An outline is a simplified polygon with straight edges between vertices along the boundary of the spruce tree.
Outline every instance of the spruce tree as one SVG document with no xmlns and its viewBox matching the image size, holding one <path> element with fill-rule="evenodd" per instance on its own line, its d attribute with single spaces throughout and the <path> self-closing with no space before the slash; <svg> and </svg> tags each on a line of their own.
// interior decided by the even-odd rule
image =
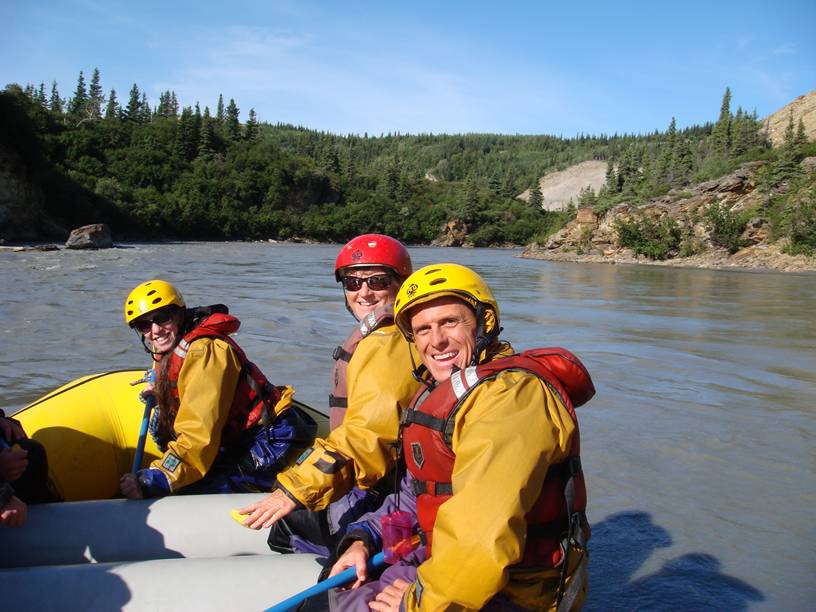
<svg viewBox="0 0 816 612">
<path fill-rule="evenodd" d="M 239 116 L 239 110 L 233 98 L 231 98 L 226 110 L 225 125 L 225 130 L 227 138 L 234 141 L 239 140 L 241 135 Z"/>
<path fill-rule="evenodd" d="M 712 134 L 714 153 L 726 159 L 729 157 L 732 134 L 732 119 L 730 109 L 731 91 L 727 86 L 722 100 L 719 118 L 714 127 Z"/>
<path fill-rule="evenodd" d="M 105 120 L 111 121 L 119 119 L 121 116 L 121 109 L 118 103 L 115 89 L 111 89 L 108 99 L 105 111 Z"/>
<path fill-rule="evenodd" d="M 206 159 L 212 157 L 215 151 L 214 147 L 215 141 L 214 128 L 213 121 L 210 115 L 209 107 L 205 107 L 201 123 L 200 138 L 198 146 L 198 156 Z"/>
<path fill-rule="evenodd" d="M 151 119 L 151 111 L 146 94 L 145 92 L 142 92 L 140 104 L 139 121 L 141 123 L 149 123 Z"/>
<path fill-rule="evenodd" d="M 100 81 L 100 73 L 98 68 L 95 68 L 92 77 L 88 94 L 88 116 L 93 119 L 100 119 L 102 115 L 101 109 L 104 102 L 104 97 Z"/>
<path fill-rule="evenodd" d="M 800 117 L 798 122 L 797 131 L 793 141 L 795 147 L 801 146 L 807 144 L 808 140 L 803 119 Z"/>
<path fill-rule="evenodd" d="M 256 139 L 259 133 L 259 129 L 256 114 L 253 107 L 249 112 L 249 116 L 245 126 L 244 138 L 248 141 L 252 141 Z"/>
<path fill-rule="evenodd" d="M 791 110 L 789 117 L 789 121 L 785 131 L 783 143 L 779 149 L 777 159 L 773 165 L 772 176 L 774 183 L 778 184 L 795 178 L 801 174 L 801 169 L 799 162 L 798 148 L 796 144 L 796 131 L 794 125 L 793 114 Z"/>
<path fill-rule="evenodd" d="M 49 110 L 54 113 L 61 114 L 63 113 L 63 101 L 59 94 L 58 89 L 57 82 L 52 80 L 51 95 L 49 101 Z"/>
<path fill-rule="evenodd" d="M 125 112 L 125 118 L 130 122 L 135 123 L 139 123 L 141 119 L 141 98 L 138 86 L 134 82 L 129 94 L 129 100 Z"/>
<path fill-rule="evenodd" d="M 48 100 L 46 94 L 45 86 L 44 82 L 41 82 L 38 90 L 36 100 L 43 108 L 48 109 Z"/>
<path fill-rule="evenodd" d="M 84 117 L 85 119 L 88 99 L 83 72 L 80 71 L 75 92 L 73 97 L 68 104 L 68 116 L 74 121 L 81 121 Z"/>
<path fill-rule="evenodd" d="M 216 122 L 219 127 L 224 124 L 225 116 L 225 111 L 223 98 L 223 94 L 219 94 L 215 119 Z"/>
<path fill-rule="evenodd" d="M 535 181 L 534 185 L 531 187 L 528 201 L 530 205 L 536 208 L 540 208 L 543 203 L 543 197 L 539 181 Z"/>
</svg>

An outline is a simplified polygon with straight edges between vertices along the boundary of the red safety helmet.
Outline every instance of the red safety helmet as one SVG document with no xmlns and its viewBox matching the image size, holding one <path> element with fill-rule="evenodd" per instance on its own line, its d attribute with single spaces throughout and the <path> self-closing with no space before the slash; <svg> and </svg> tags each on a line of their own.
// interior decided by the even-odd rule
<svg viewBox="0 0 816 612">
<path fill-rule="evenodd" d="M 335 278 L 339 283 L 341 270 L 348 268 L 372 266 L 383 266 L 392 269 L 399 277 L 404 279 L 412 273 L 412 264 L 410 256 L 405 246 L 397 240 L 388 236 L 380 234 L 365 234 L 356 237 L 343 246 L 337 257 L 335 265 Z"/>
</svg>

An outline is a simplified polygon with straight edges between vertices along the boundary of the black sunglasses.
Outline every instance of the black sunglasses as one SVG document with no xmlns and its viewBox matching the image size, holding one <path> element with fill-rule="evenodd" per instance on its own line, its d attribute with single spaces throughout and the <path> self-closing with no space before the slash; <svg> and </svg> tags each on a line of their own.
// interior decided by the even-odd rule
<svg viewBox="0 0 816 612">
<path fill-rule="evenodd" d="M 154 323 L 161 326 L 171 320 L 173 314 L 169 311 L 160 311 L 149 318 L 141 318 L 133 323 L 132 327 L 142 334 L 145 334 L 151 330 Z"/>
<path fill-rule="evenodd" d="M 384 290 L 388 288 L 392 281 L 392 276 L 388 274 L 379 274 L 370 276 L 365 278 L 352 276 L 346 276 L 342 277 L 341 281 L 345 290 L 354 292 L 359 291 L 365 282 L 371 290 L 376 291 Z"/>
</svg>

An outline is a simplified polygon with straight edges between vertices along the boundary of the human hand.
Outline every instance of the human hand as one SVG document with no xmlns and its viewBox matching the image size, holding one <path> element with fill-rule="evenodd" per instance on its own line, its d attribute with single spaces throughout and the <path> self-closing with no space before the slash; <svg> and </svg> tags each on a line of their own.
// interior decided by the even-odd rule
<svg viewBox="0 0 816 612">
<path fill-rule="evenodd" d="M 131 473 L 126 473 L 121 476 L 120 481 L 120 490 L 125 497 L 129 499 L 144 499 L 144 494 L 140 486 L 136 475 Z"/>
<path fill-rule="evenodd" d="M 20 527 L 24 525 L 27 517 L 27 507 L 25 503 L 14 495 L 0 510 L 0 523 L 9 527 Z"/>
<path fill-rule="evenodd" d="M 332 577 L 351 567 L 355 567 L 357 579 L 351 587 L 353 589 L 357 588 L 367 581 L 367 570 L 368 552 L 362 540 L 357 540 L 352 543 L 333 565 L 328 577 Z"/>
<path fill-rule="evenodd" d="M 238 510 L 238 513 L 242 515 L 248 515 L 248 518 L 243 520 L 242 524 L 247 527 L 254 529 L 267 528 L 279 520 L 287 515 L 297 507 L 297 504 L 278 488 L 267 497 Z"/>
<path fill-rule="evenodd" d="M 23 474 L 27 467 L 29 462 L 27 458 L 28 451 L 24 450 L 15 444 L 13 447 L 4 449 L 0 452 L 0 479 L 10 482 L 14 482 Z"/>
<path fill-rule="evenodd" d="M 6 440 L 11 443 L 19 440 L 26 439 L 27 437 L 20 423 L 15 419 L 4 417 L 0 417 L 0 435 Z"/>
<path fill-rule="evenodd" d="M 399 612 L 401 604 L 404 594 L 410 586 L 410 583 L 400 579 L 396 579 L 392 584 L 387 586 L 376 596 L 375 600 L 369 603 L 369 608 L 381 612 Z"/>
</svg>

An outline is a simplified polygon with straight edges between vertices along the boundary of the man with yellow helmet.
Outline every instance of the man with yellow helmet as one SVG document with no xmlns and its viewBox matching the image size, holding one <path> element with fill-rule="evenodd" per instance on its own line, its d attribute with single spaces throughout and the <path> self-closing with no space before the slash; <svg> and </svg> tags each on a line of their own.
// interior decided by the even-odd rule
<svg viewBox="0 0 816 612">
<path fill-rule="evenodd" d="M 151 395 L 157 402 L 150 425 L 150 432 L 164 456 L 134 474 L 124 474 L 119 485 L 127 498 L 155 497 L 183 491 L 188 494 L 269 490 L 278 471 L 315 438 L 316 424 L 307 414 L 291 404 L 292 387 L 275 387 L 247 357 L 232 337 L 241 324 L 223 304 L 188 309 L 180 292 L 170 283 L 155 278 L 140 284 L 131 291 L 124 303 L 125 323 L 139 334 L 144 347 L 154 360 L 155 385 L 150 385 L 143 394 Z"/>
<path fill-rule="evenodd" d="M 395 320 L 401 331 L 419 352 L 427 387 L 417 394 L 402 420 L 402 450 L 408 471 L 399 494 L 390 499 L 382 511 L 366 516 L 351 527 L 339 548 L 341 555 L 331 574 L 356 566 L 359 588 L 334 594 L 332 609 L 351 610 L 369 604 L 373 610 L 464 609 L 564 610 L 581 608 L 586 592 L 587 541 L 590 529 L 585 517 L 586 493 L 579 457 L 579 434 L 574 408 L 589 400 L 595 392 L 590 377 L 578 358 L 561 348 L 535 349 L 514 355 L 510 345 L 499 340 L 500 309 L 490 289 L 477 273 L 459 264 L 439 264 L 421 268 L 404 282 L 395 301 Z M 382 543 L 381 515 L 394 508 L 414 513 L 423 546 L 407 559 L 389 567 L 378 581 L 364 585 L 367 559 Z"/>
</svg>

